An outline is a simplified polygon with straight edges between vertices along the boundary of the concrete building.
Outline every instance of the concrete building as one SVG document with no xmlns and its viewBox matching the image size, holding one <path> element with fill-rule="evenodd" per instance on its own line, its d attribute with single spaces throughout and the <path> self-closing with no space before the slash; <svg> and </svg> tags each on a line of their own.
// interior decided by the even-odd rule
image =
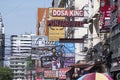
<svg viewBox="0 0 120 80">
<path fill-rule="evenodd" d="M 31 37 L 33 35 L 27 34 L 23 35 L 12 35 L 11 38 L 11 52 L 10 63 L 10 67 L 13 71 L 14 75 L 14 79 L 12 80 L 26 80 L 26 75 L 25 77 L 26 71 L 26 57 L 30 56 L 31 54 L 31 50 L 32 50 L 31 46 L 32 42 Z"/>
<path fill-rule="evenodd" d="M 5 38 L 4 27 L 2 17 L 0 12 L 0 66 L 4 66 L 4 62 L 5 50 Z"/>
<path fill-rule="evenodd" d="M 110 53 L 108 55 L 107 63 L 109 60 L 109 64 L 108 62 L 109 65 L 108 68 L 110 68 L 110 72 L 112 75 L 114 80 L 119 80 L 120 79 L 119 75 L 120 77 L 120 26 L 119 28 L 120 24 L 120 9 L 119 11 L 120 5 L 120 0 L 110 0 L 110 2 L 111 6 L 110 4 L 111 10 L 111 25 L 112 23 L 111 27 L 112 26 L 110 30 Z"/>
<path fill-rule="evenodd" d="M 16 54 L 10 57 L 10 69 L 12 69 L 14 74 L 14 76 L 13 80 L 26 80 L 26 75 L 25 77 L 26 71 L 26 56 L 24 55 L 18 54 Z"/>
</svg>

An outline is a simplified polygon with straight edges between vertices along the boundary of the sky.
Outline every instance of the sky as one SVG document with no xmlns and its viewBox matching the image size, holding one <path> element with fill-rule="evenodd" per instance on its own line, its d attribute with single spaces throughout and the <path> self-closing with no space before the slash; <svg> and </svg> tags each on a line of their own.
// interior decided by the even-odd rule
<svg viewBox="0 0 120 80">
<path fill-rule="evenodd" d="M 31 33 L 35 34 L 36 32 L 37 15 L 37 9 L 40 8 L 44 8 L 42 7 L 48 8 L 46 7 L 51 7 L 52 0 L 0 0 L 0 12 L 2 16 L 3 22 L 5 29 L 5 35 L 9 36 L 12 35 L 17 35 L 27 33 Z"/>
<path fill-rule="evenodd" d="M 35 34 L 36 32 L 37 15 L 37 9 L 40 8 L 46 8 L 51 7 L 52 3 L 52 0 L 0 0 L 0 12 L 2 17 L 5 30 L 5 44 L 6 46 L 10 46 L 10 36 L 13 35 L 18 35 L 22 34 L 29 33 Z M 6 53 L 4 54 L 9 54 L 10 50 L 9 52 L 9 49 L 6 49 Z M 9 61 L 6 61 L 5 59 L 5 65 L 9 65 Z M 6 56 L 7 58 L 7 55 Z"/>
</svg>

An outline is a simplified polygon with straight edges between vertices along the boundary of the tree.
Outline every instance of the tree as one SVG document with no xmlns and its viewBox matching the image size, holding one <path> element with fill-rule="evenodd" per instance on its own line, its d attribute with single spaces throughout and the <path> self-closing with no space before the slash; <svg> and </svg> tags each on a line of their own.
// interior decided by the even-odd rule
<svg viewBox="0 0 120 80">
<path fill-rule="evenodd" d="M 0 80 L 12 80 L 13 78 L 13 74 L 12 70 L 7 67 L 0 67 Z"/>
</svg>

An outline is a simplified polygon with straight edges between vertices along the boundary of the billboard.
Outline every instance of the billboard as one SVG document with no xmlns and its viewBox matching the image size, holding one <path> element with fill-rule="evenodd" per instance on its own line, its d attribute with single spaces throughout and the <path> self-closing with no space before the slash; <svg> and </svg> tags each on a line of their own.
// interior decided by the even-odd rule
<svg viewBox="0 0 120 80">
<path fill-rule="evenodd" d="M 37 16 L 38 14 L 37 19 L 37 27 L 36 31 L 37 29 L 36 34 L 39 35 L 44 35 L 48 36 L 48 29 L 47 24 L 48 12 L 48 8 L 38 8 L 38 11 Z"/>
<path fill-rule="evenodd" d="M 82 10 L 72 10 L 60 9 L 53 9 L 52 12 L 52 16 L 59 17 L 71 16 L 72 17 L 83 17 L 84 15 L 84 11 Z"/>
<path fill-rule="evenodd" d="M 61 26 L 48 26 L 49 30 L 49 41 L 56 41 L 60 39 L 58 38 L 64 38 L 65 36 L 65 28 Z M 49 8 L 49 15 L 48 20 L 57 20 L 55 19 L 60 20 L 64 20 L 66 18 L 64 17 L 54 17 L 52 14 L 53 9 L 65 9 L 63 8 Z"/>
<path fill-rule="evenodd" d="M 57 57 L 56 63 L 57 64 L 55 64 L 57 69 L 63 68 L 67 68 L 70 67 L 71 64 L 75 64 L 75 57 L 59 57 L 58 59 Z"/>
<path fill-rule="evenodd" d="M 31 78 L 31 71 L 26 71 L 26 80 L 30 80 Z"/>
<path fill-rule="evenodd" d="M 55 42 L 56 47 L 57 45 L 56 50 L 58 53 L 61 52 L 65 54 L 64 55 L 67 55 L 67 53 L 72 56 L 74 56 L 75 50 L 75 43 L 61 43 L 58 41 Z M 62 51 L 60 51 L 60 50 L 61 50 Z M 68 56 L 66 56 L 66 57 L 67 57 Z"/>
<path fill-rule="evenodd" d="M 102 33 L 106 32 L 104 33 L 111 31 L 110 30 L 111 25 L 110 22 L 110 0 L 100 0 L 100 26 L 102 26 L 102 29 L 101 27 L 100 32 L 104 32 Z M 110 31 L 108 31 L 108 30 L 109 30 Z"/>
<path fill-rule="evenodd" d="M 118 7 L 118 23 L 120 23 L 120 0 L 118 0 L 118 5 L 117 3 Z"/>
<path fill-rule="evenodd" d="M 43 68 L 38 66 L 36 69 L 36 80 L 42 80 L 44 69 Z"/>
<path fill-rule="evenodd" d="M 47 23 L 48 26 L 53 26 L 53 27 L 57 26 L 62 27 L 60 26 L 65 27 L 72 27 L 70 26 L 75 27 L 83 27 L 83 22 L 81 21 L 72 21 L 60 20 L 48 20 Z"/>
<path fill-rule="evenodd" d="M 66 80 L 66 72 L 70 70 L 70 68 L 60 68 L 59 71 L 59 79 Z"/>
<path fill-rule="evenodd" d="M 75 64 L 75 57 L 65 57 L 64 64 L 64 68 L 70 67 L 71 64 Z"/>
<path fill-rule="evenodd" d="M 32 36 L 32 46 L 33 48 L 38 47 L 44 47 L 45 45 L 45 41 L 48 41 L 48 37 L 46 36 Z"/>
<path fill-rule="evenodd" d="M 57 71 L 55 70 L 44 70 L 44 78 L 57 78 L 58 76 Z"/>
</svg>

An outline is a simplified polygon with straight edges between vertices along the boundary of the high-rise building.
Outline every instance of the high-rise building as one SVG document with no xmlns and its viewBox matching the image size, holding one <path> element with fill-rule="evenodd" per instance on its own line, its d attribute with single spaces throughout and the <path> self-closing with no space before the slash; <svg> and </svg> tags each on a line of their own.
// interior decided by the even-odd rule
<svg viewBox="0 0 120 80">
<path fill-rule="evenodd" d="M 26 57 L 31 55 L 31 48 L 32 50 L 31 45 L 32 44 L 31 41 L 32 43 L 31 36 L 33 35 L 29 34 L 24 34 L 26 35 L 12 35 L 11 38 L 11 52 L 10 63 L 10 67 L 13 71 L 14 75 L 14 79 L 12 80 L 26 80 L 26 75 L 25 77 L 26 71 Z"/>
<path fill-rule="evenodd" d="M 11 38 L 11 47 L 12 55 L 17 54 L 26 54 L 24 53 L 29 54 L 30 54 L 31 50 L 31 35 L 30 34 L 26 34 L 24 35 L 12 35 Z"/>
<path fill-rule="evenodd" d="M 110 37 L 110 51 L 107 58 L 107 65 L 109 69 L 110 67 L 110 71 L 112 75 L 114 80 L 119 80 L 120 78 L 120 0 L 110 0 L 111 15 L 110 18 L 111 22 Z"/>
<path fill-rule="evenodd" d="M 0 66 L 3 66 L 4 65 L 4 61 L 5 49 L 5 40 L 4 27 L 2 17 L 0 13 Z"/>
</svg>

